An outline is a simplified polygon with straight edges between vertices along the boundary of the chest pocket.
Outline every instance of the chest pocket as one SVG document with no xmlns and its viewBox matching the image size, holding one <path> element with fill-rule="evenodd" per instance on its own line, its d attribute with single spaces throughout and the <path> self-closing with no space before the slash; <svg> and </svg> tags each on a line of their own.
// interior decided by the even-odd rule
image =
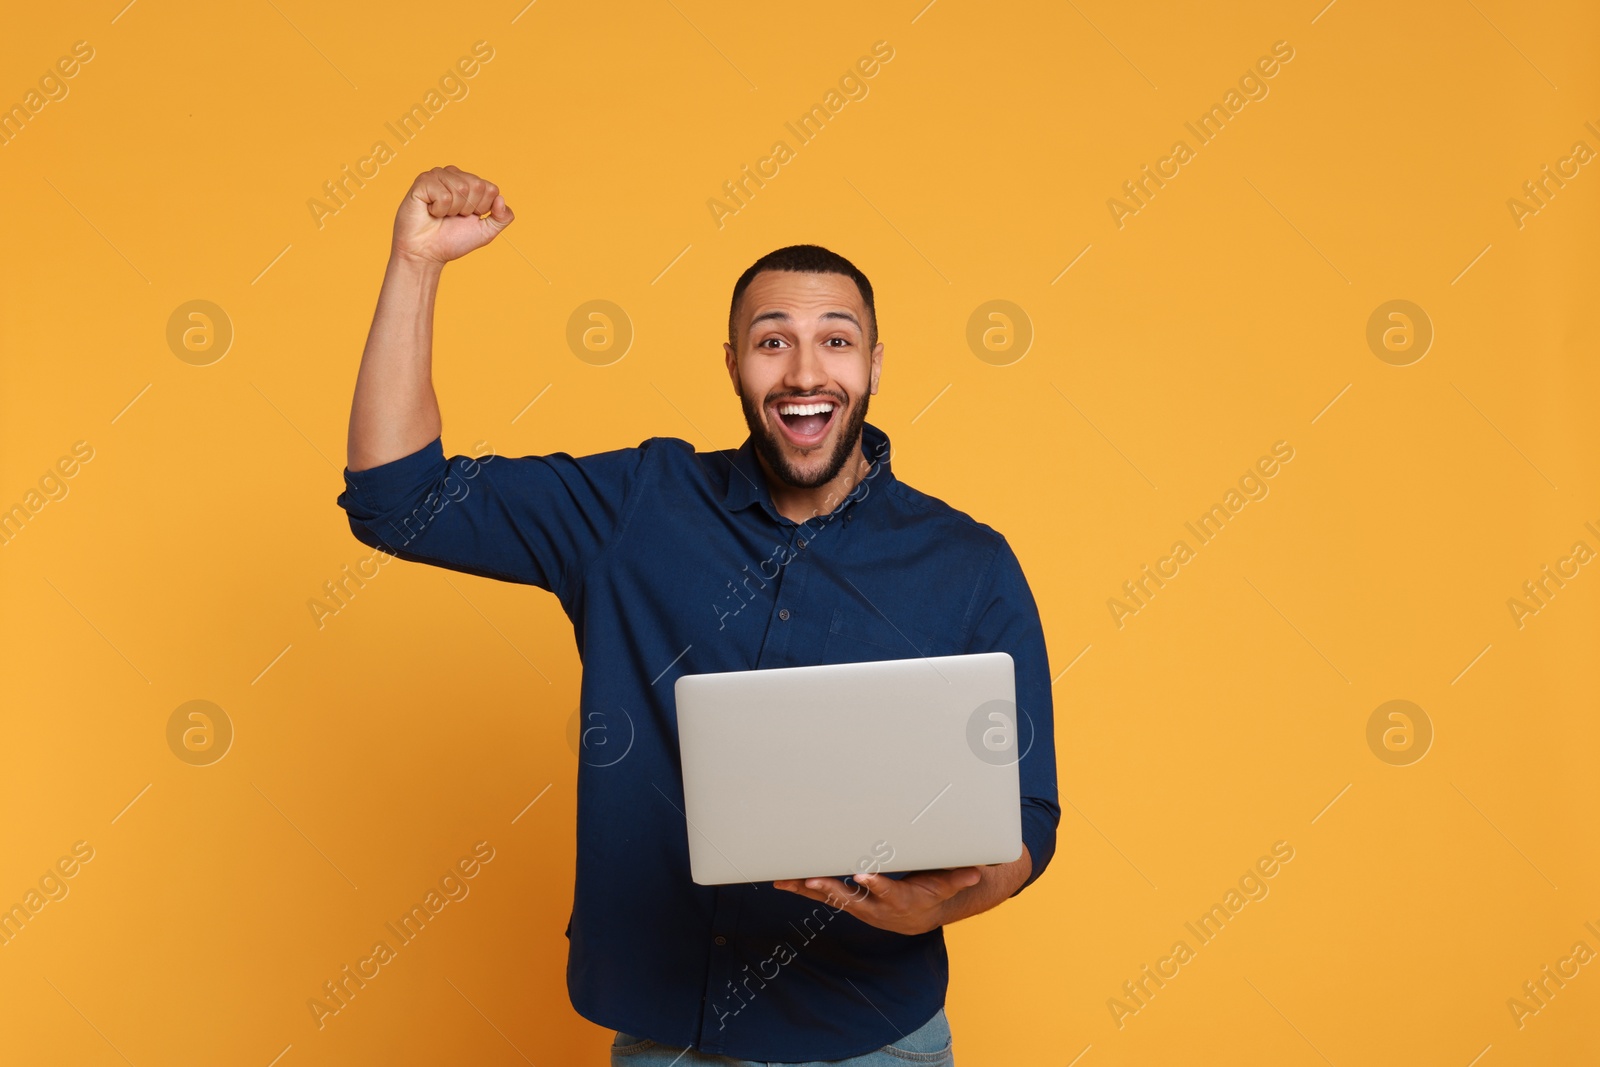
<svg viewBox="0 0 1600 1067">
<path fill-rule="evenodd" d="M 840 607 L 834 611 L 824 648 L 825 661 L 831 663 L 860 662 L 917 657 L 939 654 L 932 636 L 906 619 L 887 619 L 875 612 L 853 607 Z"/>
</svg>

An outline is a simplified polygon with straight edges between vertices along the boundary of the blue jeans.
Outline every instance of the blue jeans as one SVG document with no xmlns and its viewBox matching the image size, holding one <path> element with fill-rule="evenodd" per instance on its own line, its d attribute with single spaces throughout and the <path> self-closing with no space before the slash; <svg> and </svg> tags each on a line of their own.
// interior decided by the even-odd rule
<svg viewBox="0 0 1600 1067">
<path fill-rule="evenodd" d="M 905 1067 L 906 1063 L 954 1067 L 952 1036 L 942 1007 L 927 1023 L 882 1048 L 862 1055 L 841 1060 L 819 1061 L 781 1067 Z M 692 1049 L 666 1045 L 618 1031 L 611 1049 L 611 1067 L 702 1067 L 707 1064 L 719 1067 L 771 1067 L 769 1063 L 701 1053 Z"/>
</svg>

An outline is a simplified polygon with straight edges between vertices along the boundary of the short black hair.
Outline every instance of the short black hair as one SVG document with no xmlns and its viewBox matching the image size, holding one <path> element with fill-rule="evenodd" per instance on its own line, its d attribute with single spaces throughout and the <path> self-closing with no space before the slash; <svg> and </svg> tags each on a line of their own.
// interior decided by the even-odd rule
<svg viewBox="0 0 1600 1067">
<path fill-rule="evenodd" d="M 873 288 L 866 275 L 847 259 L 821 246 L 808 244 L 798 244 L 784 247 L 768 253 L 756 261 L 740 276 L 733 289 L 729 317 L 729 343 L 737 351 L 739 347 L 736 319 L 743 294 L 757 274 L 766 271 L 788 271 L 810 273 L 832 273 L 847 276 L 856 283 L 868 313 L 869 321 L 866 325 L 869 350 L 876 345 L 878 333 Z"/>
</svg>

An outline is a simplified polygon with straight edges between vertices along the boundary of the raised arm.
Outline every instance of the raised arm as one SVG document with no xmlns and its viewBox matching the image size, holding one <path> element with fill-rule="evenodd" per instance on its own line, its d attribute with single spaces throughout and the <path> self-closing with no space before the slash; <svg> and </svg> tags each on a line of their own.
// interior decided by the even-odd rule
<svg viewBox="0 0 1600 1067">
<path fill-rule="evenodd" d="M 418 174 L 396 214 L 391 252 L 357 378 L 348 430 L 347 465 L 352 472 L 365 470 L 414 453 L 441 435 L 441 418 L 431 379 L 431 354 L 434 304 L 444 264 L 488 243 L 515 218 L 495 184 L 451 165 Z"/>
<path fill-rule="evenodd" d="M 418 175 L 397 212 L 390 258 L 357 379 L 350 420 L 345 490 L 337 497 L 358 540 L 408 560 L 548 589 L 566 600 L 611 539 L 620 535 L 651 444 L 575 458 L 567 453 L 514 457 L 483 454 L 446 456 L 441 442 L 441 418 L 431 379 L 432 320 L 435 297 L 444 264 L 488 243 L 514 219 L 496 185 L 450 165 Z"/>
</svg>

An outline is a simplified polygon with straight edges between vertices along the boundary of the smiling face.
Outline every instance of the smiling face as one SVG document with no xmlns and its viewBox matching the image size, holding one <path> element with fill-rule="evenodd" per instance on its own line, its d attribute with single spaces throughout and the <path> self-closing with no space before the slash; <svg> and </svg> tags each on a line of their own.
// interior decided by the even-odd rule
<svg viewBox="0 0 1600 1067">
<path fill-rule="evenodd" d="M 725 343 L 725 361 L 758 452 L 772 474 L 796 489 L 818 489 L 834 481 L 852 455 L 857 454 L 870 394 L 876 394 L 883 347 L 867 334 L 875 328 L 856 283 L 845 274 L 763 270 L 753 278 L 741 298 L 737 320 L 738 349 Z"/>
</svg>

